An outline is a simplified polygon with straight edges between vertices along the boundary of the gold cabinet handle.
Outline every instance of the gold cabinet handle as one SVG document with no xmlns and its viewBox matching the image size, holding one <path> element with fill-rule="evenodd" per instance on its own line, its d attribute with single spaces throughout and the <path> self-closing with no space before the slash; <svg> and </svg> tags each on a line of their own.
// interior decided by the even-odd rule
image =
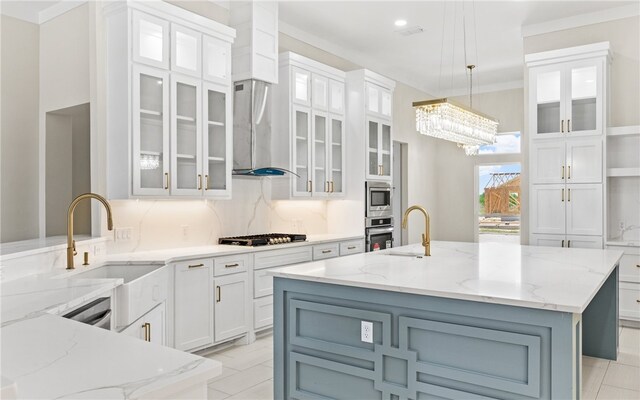
<svg viewBox="0 0 640 400">
<path fill-rule="evenodd" d="M 312 182 L 310 179 L 307 183 L 307 190 L 308 192 L 312 192 Z"/>
<path fill-rule="evenodd" d="M 571 240 L 568 240 L 567 243 L 567 247 L 570 248 Z"/>
<path fill-rule="evenodd" d="M 325 254 L 330 253 L 333 251 L 329 249 L 325 250 L 322 250 L 322 254 Z"/>
<path fill-rule="evenodd" d="M 568 118 L 567 123 L 567 131 L 568 133 L 571 132 L 570 118 L 569 120 Z"/>
<path fill-rule="evenodd" d="M 202 190 L 202 175 L 200 174 L 197 175 L 198 186 L 197 190 Z"/>
<path fill-rule="evenodd" d="M 209 177 L 208 173 L 206 176 L 205 174 L 205 185 L 204 190 L 209 190 L 210 184 Z"/>
<path fill-rule="evenodd" d="M 636 302 L 639 303 L 640 303 L 640 299 L 637 299 Z"/>
<path fill-rule="evenodd" d="M 563 164 L 562 169 L 562 174 L 561 179 L 564 179 L 565 177 L 565 167 Z"/>
<path fill-rule="evenodd" d="M 234 268 L 239 266 L 239 263 L 235 263 L 231 264 L 225 264 L 225 268 Z"/>
<path fill-rule="evenodd" d="M 165 185 L 164 189 L 169 189 L 169 173 L 165 173 L 164 176 L 165 174 Z"/>
<path fill-rule="evenodd" d="M 347 249 L 350 250 L 356 249 L 356 246 L 348 246 Z"/>
<path fill-rule="evenodd" d="M 564 249 L 565 240 L 563 239 L 561 243 L 561 247 L 563 247 Z"/>
<path fill-rule="evenodd" d="M 560 201 L 564 202 L 564 193 L 565 189 L 563 187 L 562 192 L 562 193 L 561 197 L 562 195 L 561 199 L 563 199 Z"/>
<path fill-rule="evenodd" d="M 561 120 L 561 133 L 564 133 L 564 120 Z"/>
<path fill-rule="evenodd" d="M 145 323 L 141 326 L 144 330 L 144 341 L 150 342 L 151 340 L 151 324 L 149 323 Z"/>
<path fill-rule="evenodd" d="M 325 192 L 328 193 L 329 191 L 329 181 L 325 181 Z"/>
<path fill-rule="evenodd" d="M 568 192 L 568 197 L 567 201 L 571 202 L 569 201 L 571 201 L 571 190 L 569 187 Z"/>
<path fill-rule="evenodd" d="M 188 268 L 195 268 L 204 267 L 204 264 L 203 263 L 199 263 L 201 264 L 188 265 Z"/>
<path fill-rule="evenodd" d="M 568 166 L 568 170 L 567 179 L 571 179 L 571 166 Z"/>
<path fill-rule="evenodd" d="M 639 268 L 640 268 L 640 264 L 637 264 L 636 267 Z"/>
<path fill-rule="evenodd" d="M 334 191 L 334 183 L 335 182 L 331 181 L 331 190 L 330 190 L 332 194 Z"/>
<path fill-rule="evenodd" d="M 221 288 L 220 286 L 216 286 L 216 303 L 219 303 L 221 300 Z"/>
</svg>

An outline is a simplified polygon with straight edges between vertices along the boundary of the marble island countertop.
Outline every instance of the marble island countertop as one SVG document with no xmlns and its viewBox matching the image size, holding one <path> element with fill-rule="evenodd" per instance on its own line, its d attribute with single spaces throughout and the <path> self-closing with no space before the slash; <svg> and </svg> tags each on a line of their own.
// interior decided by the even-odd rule
<svg viewBox="0 0 640 400">
<path fill-rule="evenodd" d="M 183 390 L 219 375 L 222 370 L 221 364 L 215 361 L 136 339 L 125 335 L 72 321 L 55 314 L 61 314 L 101 295 L 108 295 L 110 291 L 122 283 L 122 279 L 83 279 L 79 277 L 52 278 L 48 275 L 5 282 L 0 286 L 1 314 L 1 357 L 3 389 L 19 398 L 148 398 L 171 397 L 171 393 Z"/>
<path fill-rule="evenodd" d="M 493 243 L 431 242 L 431 257 L 415 257 L 425 253 L 420 243 L 382 251 L 320 261 L 272 270 L 269 274 L 278 277 L 441 297 L 576 313 L 582 313 L 620 260 L 623 252 L 615 250 L 540 247 Z"/>
</svg>

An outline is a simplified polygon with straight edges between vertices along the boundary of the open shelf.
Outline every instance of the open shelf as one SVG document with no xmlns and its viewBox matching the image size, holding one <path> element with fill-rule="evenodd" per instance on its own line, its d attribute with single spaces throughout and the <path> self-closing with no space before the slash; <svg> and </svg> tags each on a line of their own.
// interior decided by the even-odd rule
<svg viewBox="0 0 640 400">
<path fill-rule="evenodd" d="M 325 141 L 317 139 L 314 140 L 315 143 L 324 144 L 325 142 Z"/>
<path fill-rule="evenodd" d="M 640 126 L 636 125 L 631 126 L 609 127 L 607 130 L 607 137 L 626 136 L 640 136 Z"/>
<path fill-rule="evenodd" d="M 191 123 L 195 122 L 195 118 L 185 116 L 177 115 L 176 116 L 176 120 L 183 122 L 191 122 Z"/>
<path fill-rule="evenodd" d="M 296 136 L 296 139 L 299 140 L 307 140 L 307 137 L 301 136 Z"/>
<path fill-rule="evenodd" d="M 181 154 L 176 154 L 176 157 L 180 159 L 194 159 L 196 158 L 195 155 Z"/>
<path fill-rule="evenodd" d="M 220 162 L 224 162 L 225 161 L 224 157 L 219 157 L 209 156 L 208 159 L 210 161 Z"/>
<path fill-rule="evenodd" d="M 332 145 L 335 146 L 341 146 L 342 144 L 343 143 L 332 142 Z"/>
<path fill-rule="evenodd" d="M 374 148 L 370 148 L 367 150 L 371 153 L 377 153 L 378 151 L 378 149 Z"/>
<path fill-rule="evenodd" d="M 148 110 L 144 109 L 140 109 L 140 113 L 145 115 L 148 116 L 153 116 L 158 117 L 162 115 L 162 113 L 157 111 Z"/>
<path fill-rule="evenodd" d="M 610 177 L 640 177 L 640 168 L 608 168 L 607 171 L 607 176 Z"/>
</svg>

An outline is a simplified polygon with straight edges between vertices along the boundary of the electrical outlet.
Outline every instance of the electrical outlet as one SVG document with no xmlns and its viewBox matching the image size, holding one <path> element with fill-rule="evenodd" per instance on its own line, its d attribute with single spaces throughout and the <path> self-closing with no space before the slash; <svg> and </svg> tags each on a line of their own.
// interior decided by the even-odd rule
<svg viewBox="0 0 640 400">
<path fill-rule="evenodd" d="M 129 227 L 125 227 L 127 228 L 115 228 L 114 231 L 114 238 L 115 242 L 119 242 L 130 241 L 132 237 L 132 232 L 133 228 Z"/>
<path fill-rule="evenodd" d="M 373 343 L 373 322 L 365 321 L 361 321 L 361 341 L 367 343 Z"/>
<path fill-rule="evenodd" d="M 187 241 L 188 239 L 189 230 L 189 226 L 187 225 L 181 225 L 182 233 L 182 237 L 183 241 Z"/>
</svg>

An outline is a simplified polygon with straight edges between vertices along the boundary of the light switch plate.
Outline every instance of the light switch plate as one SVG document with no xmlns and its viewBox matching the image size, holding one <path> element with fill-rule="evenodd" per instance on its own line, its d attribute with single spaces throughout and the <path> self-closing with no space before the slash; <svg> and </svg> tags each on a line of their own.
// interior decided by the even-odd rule
<svg viewBox="0 0 640 400">
<path fill-rule="evenodd" d="M 361 321 L 361 341 L 367 343 L 373 343 L 373 322 L 365 321 Z"/>
<path fill-rule="evenodd" d="M 119 242 L 130 241 L 132 237 L 132 234 L 133 228 L 129 227 L 124 227 L 126 228 L 115 228 L 114 231 L 114 236 L 115 242 Z"/>
</svg>

